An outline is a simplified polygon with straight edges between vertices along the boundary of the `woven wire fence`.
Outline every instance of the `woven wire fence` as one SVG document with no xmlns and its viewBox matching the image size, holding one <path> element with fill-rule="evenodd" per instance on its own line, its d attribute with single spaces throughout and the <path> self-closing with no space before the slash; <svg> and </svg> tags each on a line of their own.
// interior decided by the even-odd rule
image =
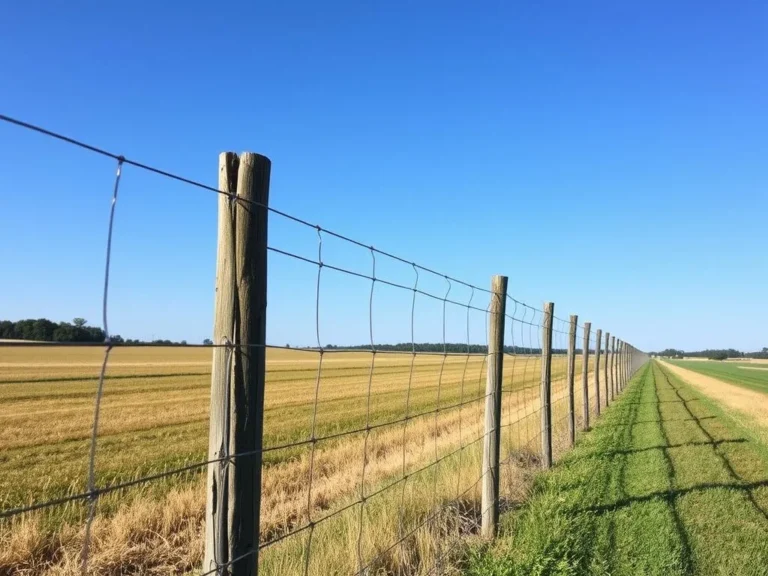
<svg viewBox="0 0 768 576">
<path fill-rule="evenodd" d="M 169 458 L 160 469 L 141 467 L 126 474 L 99 473 L 116 452 L 104 450 L 103 444 L 130 451 L 130 440 L 103 431 L 100 425 L 105 399 L 122 392 L 121 374 L 110 378 L 110 358 L 126 345 L 112 340 L 109 325 L 110 264 L 121 180 L 132 170 L 148 172 L 191 189 L 222 195 L 219 188 L 162 170 L 0 114 L 0 120 L 114 162 L 103 280 L 102 323 L 106 337 L 93 403 L 85 470 L 63 493 L 42 490 L 3 500 L 0 512 L 0 539 L 11 547 L 26 523 L 43 523 L 51 536 L 40 563 L 24 559 L 18 567 L 41 571 L 62 566 L 71 573 L 101 573 L 123 562 L 122 571 L 163 571 L 146 556 L 111 558 L 104 525 L 137 505 L 131 490 L 161 501 L 181 485 L 197 487 L 178 526 L 156 528 L 165 546 L 185 549 L 174 550 L 167 571 L 225 574 L 256 557 L 261 574 L 448 574 L 454 572 L 460 542 L 480 532 L 483 448 L 488 433 L 484 426 L 487 383 L 489 309 L 492 292 L 265 205 L 255 207 L 313 234 L 311 246 L 268 245 L 269 257 L 288 260 L 310 272 L 313 342 L 296 348 L 265 343 L 267 362 L 263 446 L 256 451 L 207 455 L 206 417 L 188 433 L 196 436 L 182 458 Z M 500 507 L 502 511 L 521 504 L 541 463 L 542 310 L 507 296 L 502 389 Z M 206 469 L 225 474 L 257 452 L 263 462 L 259 542 L 244 552 L 203 566 L 202 549 L 205 497 L 202 489 Z M 555 459 L 569 449 L 568 320 L 553 318 L 551 417 Z M 352 346 L 332 345 L 323 332 L 332 320 L 326 313 L 342 304 L 333 296 L 342 284 L 367 300 L 356 324 L 364 326 L 368 341 Z M 584 429 L 580 350 L 591 349 L 588 376 L 590 420 L 596 418 L 594 332 L 585 343 L 579 326 L 576 343 L 575 426 Z M 394 305 L 408 336 L 396 344 L 383 344 L 378 332 L 383 317 L 393 314 Z M 234 344 L 218 336 L 208 348 L 232 361 Z M 192 531 L 190 539 L 175 538 L 175 531 Z M 210 372 L 194 381 L 204 387 Z"/>
</svg>

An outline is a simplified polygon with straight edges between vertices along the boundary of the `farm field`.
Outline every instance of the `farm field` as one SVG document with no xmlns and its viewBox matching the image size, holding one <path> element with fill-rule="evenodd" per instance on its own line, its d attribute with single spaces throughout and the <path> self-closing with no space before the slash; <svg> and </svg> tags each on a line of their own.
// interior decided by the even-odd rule
<svg viewBox="0 0 768 576">
<path fill-rule="evenodd" d="M 622 396 L 589 435 L 565 457 L 553 472 L 540 476 L 534 495 L 521 511 L 506 517 L 505 534 L 491 550 L 479 549 L 468 572 L 473 576 L 545 574 L 751 575 L 768 575 L 768 449 L 750 426 L 678 378 L 657 361 L 644 366 Z"/>
<path fill-rule="evenodd" d="M 365 352 L 325 353 L 321 364 L 318 352 L 268 349 L 262 511 L 262 541 L 277 541 L 261 553 L 262 572 L 273 574 L 308 573 L 354 573 L 362 565 L 390 572 L 417 573 L 448 547 L 446 527 L 473 523 L 478 506 L 486 366 L 484 355 L 376 354 Z M 96 386 L 104 350 L 91 347 L 13 347 L 0 348 L 0 507 L 4 511 L 85 491 Z M 207 460 L 211 349 L 202 348 L 118 347 L 110 355 L 101 413 L 96 460 L 97 486 L 110 486 Z M 111 492 L 99 498 L 91 551 L 91 570 L 100 574 L 193 572 L 201 567 L 204 500 L 203 466 L 192 470 Z M 77 574 L 87 504 L 79 500 L 0 521 L 0 574 Z M 538 356 L 506 356 L 503 410 L 502 455 L 508 457 L 502 484 L 510 502 L 523 499 L 539 449 L 539 383 L 541 368 Z M 553 420 L 556 432 L 556 454 L 565 450 L 566 423 L 565 357 L 553 360 Z M 455 517 L 425 520 L 431 511 L 448 503 L 456 510 Z M 581 385 L 577 377 L 576 413 L 581 421 Z M 403 532 L 413 534 L 404 545 L 389 547 Z M 364 488 L 366 496 L 364 515 L 355 503 Z M 310 519 L 314 526 L 287 538 L 287 534 L 307 526 Z M 314 422 L 316 443 L 309 442 Z"/>
<path fill-rule="evenodd" d="M 669 361 L 671 364 L 717 378 L 726 382 L 764 393 L 768 393 L 768 363 L 758 362 L 729 362 L 707 361 Z"/>
</svg>

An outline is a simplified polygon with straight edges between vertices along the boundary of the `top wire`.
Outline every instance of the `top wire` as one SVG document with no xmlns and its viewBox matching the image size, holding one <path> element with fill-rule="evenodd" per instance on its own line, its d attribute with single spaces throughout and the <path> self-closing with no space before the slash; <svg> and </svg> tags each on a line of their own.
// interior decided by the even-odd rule
<svg viewBox="0 0 768 576">
<path fill-rule="evenodd" d="M 223 195 L 230 196 L 230 194 L 215 187 L 127 158 L 104 149 L 18 119 L 0 113 L 0 120 L 53 138 L 68 143 L 97 154 L 117 160 L 125 164 L 181 182 L 201 189 Z M 250 203 L 256 205 L 290 220 L 366 249 L 388 258 L 417 268 L 422 271 L 448 280 L 472 289 L 491 294 L 490 290 L 450 276 L 386 251 L 381 250 L 337 232 L 323 228 L 308 221 L 275 208 L 254 202 Z"/>
</svg>

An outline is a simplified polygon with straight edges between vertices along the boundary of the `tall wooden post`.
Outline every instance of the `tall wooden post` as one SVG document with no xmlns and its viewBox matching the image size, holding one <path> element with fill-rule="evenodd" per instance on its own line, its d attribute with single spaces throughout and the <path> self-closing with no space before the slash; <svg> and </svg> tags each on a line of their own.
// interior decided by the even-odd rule
<svg viewBox="0 0 768 576">
<path fill-rule="evenodd" d="M 588 431 L 590 424 L 590 411 L 589 402 L 588 381 L 589 359 L 589 354 L 591 323 L 589 322 L 584 322 L 582 358 L 583 359 L 582 372 L 583 404 L 583 429 Z"/>
<path fill-rule="evenodd" d="M 618 390 L 620 394 L 623 389 L 624 382 L 623 379 L 623 343 L 620 339 L 618 342 L 618 366 L 617 370 L 618 374 Z"/>
<path fill-rule="evenodd" d="M 208 459 L 217 462 L 208 466 L 206 498 L 204 572 L 220 568 L 231 576 L 255 576 L 258 570 L 265 365 L 267 268 L 267 211 L 271 165 L 268 158 L 254 153 L 222 153 L 219 160 L 219 190 L 227 193 L 219 196 L 217 264 L 214 321 L 214 341 L 212 370 L 209 444 Z"/>
<path fill-rule="evenodd" d="M 596 332 L 596 348 L 595 371 L 596 411 L 598 417 L 601 413 L 601 392 L 600 371 L 601 363 L 600 365 L 602 338 L 602 330 L 598 329 Z"/>
<path fill-rule="evenodd" d="M 615 336 L 611 336 L 611 362 L 610 366 L 611 380 L 611 400 L 613 401 L 615 398 L 616 381 L 615 374 L 615 367 L 616 345 L 616 340 Z"/>
<path fill-rule="evenodd" d="M 544 468 L 550 468 L 553 462 L 552 451 L 551 402 L 551 370 L 554 303 L 548 302 L 544 304 L 542 326 L 542 370 L 540 395 L 541 399 L 541 426 L 542 460 Z"/>
<path fill-rule="evenodd" d="M 499 507 L 499 478 L 501 431 L 502 385 L 503 377 L 504 333 L 508 277 L 497 275 L 492 277 L 491 290 L 491 301 L 489 311 L 489 321 L 488 350 L 483 461 L 481 535 L 487 538 L 495 537 L 498 529 Z"/>
<path fill-rule="evenodd" d="M 576 345 L 576 334 L 578 319 L 578 315 L 570 315 L 570 325 L 567 356 L 567 373 L 568 395 L 568 409 L 569 437 L 571 446 L 575 445 L 575 404 L 574 391 L 575 369 Z"/>
<path fill-rule="evenodd" d="M 609 374 L 610 352 L 610 333 L 606 331 L 605 336 L 605 355 L 604 372 L 605 384 L 606 408 L 610 402 L 610 389 Z"/>
</svg>

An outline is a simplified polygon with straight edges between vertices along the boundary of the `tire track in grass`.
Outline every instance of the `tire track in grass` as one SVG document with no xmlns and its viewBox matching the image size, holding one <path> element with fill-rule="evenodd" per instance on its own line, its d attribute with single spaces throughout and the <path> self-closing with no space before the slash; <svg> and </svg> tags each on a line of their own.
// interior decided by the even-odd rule
<svg viewBox="0 0 768 576">
<path fill-rule="evenodd" d="M 665 426 L 665 422 L 661 406 L 656 370 L 653 369 L 654 386 L 653 390 L 657 401 L 655 406 L 658 418 L 659 428 L 663 438 L 664 445 L 661 450 L 666 466 L 666 472 L 669 484 L 666 499 L 666 503 L 670 510 L 681 547 L 681 573 L 688 575 L 694 573 L 690 541 L 676 502 L 677 494 L 676 467 L 669 451 L 678 446 L 671 442 Z M 685 419 L 669 419 L 679 423 Z"/>
</svg>

